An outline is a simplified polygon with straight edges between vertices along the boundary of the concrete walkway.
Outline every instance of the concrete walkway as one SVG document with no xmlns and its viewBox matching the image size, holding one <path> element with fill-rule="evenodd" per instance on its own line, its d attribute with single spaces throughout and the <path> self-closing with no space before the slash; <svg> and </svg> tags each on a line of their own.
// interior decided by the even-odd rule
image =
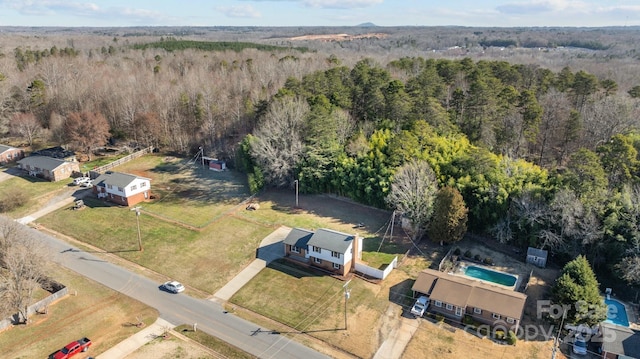
<svg viewBox="0 0 640 359">
<path fill-rule="evenodd" d="M 401 316 L 399 326 L 395 327 L 389 334 L 387 338 L 378 349 L 373 358 L 374 359 L 400 359 L 406 347 L 419 325 L 416 321 L 421 319 L 409 318 Z"/>
<path fill-rule="evenodd" d="M 154 323 L 121 342 L 108 350 L 97 356 L 98 359 L 122 359 L 144 345 L 162 335 L 167 329 L 173 329 L 173 325 L 166 321 L 160 318 L 158 318 Z"/>
<path fill-rule="evenodd" d="M 239 273 L 230 281 L 226 285 L 216 292 L 210 300 L 215 301 L 227 301 L 239 290 L 246 284 L 272 261 L 279 258 L 283 257 L 284 253 L 284 248 L 282 242 L 291 230 L 289 227 L 281 226 L 261 241 L 258 251 L 257 257 L 252 263 Z"/>
<path fill-rule="evenodd" d="M 17 219 L 17 222 L 23 224 L 27 224 L 56 210 L 72 204 L 77 200 L 83 198 L 92 193 L 91 189 L 78 187 L 66 190 L 52 199 L 41 209 L 27 216 Z"/>
</svg>

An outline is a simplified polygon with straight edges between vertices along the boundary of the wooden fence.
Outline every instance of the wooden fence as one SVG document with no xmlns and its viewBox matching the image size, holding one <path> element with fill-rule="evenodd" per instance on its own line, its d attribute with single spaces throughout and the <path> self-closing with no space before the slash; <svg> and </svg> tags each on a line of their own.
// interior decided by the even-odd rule
<svg viewBox="0 0 640 359">
<path fill-rule="evenodd" d="M 89 171 L 89 175 L 91 179 L 95 179 L 100 175 L 120 165 L 128 162 L 132 160 L 140 157 L 146 154 L 153 152 L 154 148 L 151 146 L 136 152 L 114 161 L 110 163 L 93 169 Z"/>
<path fill-rule="evenodd" d="M 65 296 L 68 294 L 68 287 L 63 287 L 63 288 L 41 300 L 29 306 L 27 310 L 28 316 L 30 316 L 36 313 L 42 312 L 48 305 Z M 10 317 L 0 320 L 0 331 L 10 328 L 13 324 L 18 322 L 19 318 L 19 314 L 17 313 Z"/>
</svg>

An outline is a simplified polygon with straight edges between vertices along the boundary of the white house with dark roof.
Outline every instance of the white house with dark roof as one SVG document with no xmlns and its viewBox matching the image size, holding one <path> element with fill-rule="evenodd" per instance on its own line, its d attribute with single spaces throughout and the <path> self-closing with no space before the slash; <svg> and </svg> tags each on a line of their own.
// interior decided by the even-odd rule
<svg viewBox="0 0 640 359">
<path fill-rule="evenodd" d="M 285 258 L 300 262 L 343 276 L 354 270 L 354 263 L 361 258 L 362 252 L 361 240 L 357 236 L 327 229 L 320 229 L 314 232 L 298 228 L 293 228 L 284 240 L 284 244 Z"/>
<path fill-rule="evenodd" d="M 80 172 L 80 170 L 78 162 L 71 162 L 45 156 L 29 156 L 18 161 L 18 167 L 25 171 L 31 176 L 42 178 L 52 181 L 58 181 L 69 178 L 74 172 Z"/>
<path fill-rule="evenodd" d="M 145 200 L 149 199 L 151 191 L 150 179 L 125 173 L 115 172 L 108 172 L 101 175 L 92 181 L 94 193 L 100 198 L 104 198 L 112 202 L 122 205 L 129 206 L 133 206 Z"/>
</svg>

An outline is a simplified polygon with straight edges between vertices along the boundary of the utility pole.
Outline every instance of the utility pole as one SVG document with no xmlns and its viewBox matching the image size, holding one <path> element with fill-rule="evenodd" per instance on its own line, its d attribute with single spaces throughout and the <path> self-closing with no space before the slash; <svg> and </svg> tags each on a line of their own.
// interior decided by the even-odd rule
<svg viewBox="0 0 640 359">
<path fill-rule="evenodd" d="M 344 325 L 345 323 L 344 329 L 347 330 L 347 300 L 349 299 L 350 295 L 350 290 L 348 287 L 350 280 L 343 285 L 344 293 L 344 299 L 345 297 L 344 306 Z"/>
<path fill-rule="evenodd" d="M 139 222 L 140 211 L 141 207 L 139 206 L 137 206 L 133 208 L 130 210 L 135 210 L 136 214 L 137 229 L 138 241 L 139 247 L 139 251 L 141 251 L 142 253 L 143 249 L 141 239 L 140 223 Z"/>
<path fill-rule="evenodd" d="M 567 310 L 565 309 L 563 309 L 563 313 L 561 322 L 560 327 L 558 330 L 558 332 L 554 341 L 554 343 L 552 351 L 552 359 L 554 359 L 556 358 L 556 354 L 558 347 L 559 335 L 560 337 L 561 330 L 563 326 L 563 323 L 565 319 Z"/>
<path fill-rule="evenodd" d="M 204 163 L 203 148 L 201 145 L 199 148 L 199 151 L 200 149 L 199 153 L 201 160 L 202 167 L 204 168 Z"/>
<path fill-rule="evenodd" d="M 299 181 L 297 180 L 294 181 L 295 187 L 295 207 L 297 208 L 299 207 L 298 194 L 298 187 Z"/>
</svg>

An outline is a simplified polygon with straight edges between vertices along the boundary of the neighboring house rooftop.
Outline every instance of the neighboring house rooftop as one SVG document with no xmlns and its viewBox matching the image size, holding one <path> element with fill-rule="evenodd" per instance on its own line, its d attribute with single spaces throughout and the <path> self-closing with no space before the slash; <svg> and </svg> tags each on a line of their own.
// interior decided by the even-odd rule
<svg viewBox="0 0 640 359">
<path fill-rule="evenodd" d="M 602 324 L 603 336 L 603 341 L 602 348 L 603 352 L 621 355 L 631 358 L 640 358 L 640 332 L 633 330 L 629 328 L 605 323 Z"/>
<path fill-rule="evenodd" d="M 0 144 L 0 154 L 1 154 L 9 150 L 14 149 L 14 147 L 9 146 Z"/>
<path fill-rule="evenodd" d="M 19 164 L 27 165 L 38 168 L 43 169 L 49 170 L 51 171 L 66 163 L 67 161 L 50 157 L 44 156 L 29 156 L 18 161 Z"/>
<path fill-rule="evenodd" d="M 137 178 L 147 179 L 145 178 L 129 174 L 118 172 L 108 172 L 103 174 L 102 174 L 94 180 L 92 181 L 94 185 L 99 186 L 103 186 L 110 185 L 116 187 L 125 188 Z"/>
<path fill-rule="evenodd" d="M 307 248 L 308 242 L 311 237 L 315 234 L 311 231 L 298 228 L 293 228 L 284 240 L 284 243 L 299 248 Z"/>
<path fill-rule="evenodd" d="M 419 275 L 412 288 L 414 291 L 426 294 L 433 300 L 437 300 L 460 307 L 465 307 L 469 306 L 486 310 L 513 318 L 521 318 L 527 295 L 522 293 L 491 285 L 486 283 L 449 274 L 430 269 L 425 269 Z"/>
<path fill-rule="evenodd" d="M 311 237 L 308 241 L 308 246 L 314 246 L 340 253 L 345 253 L 349 247 L 353 242 L 354 236 L 347 234 L 327 229 L 318 229 Z"/>
</svg>

